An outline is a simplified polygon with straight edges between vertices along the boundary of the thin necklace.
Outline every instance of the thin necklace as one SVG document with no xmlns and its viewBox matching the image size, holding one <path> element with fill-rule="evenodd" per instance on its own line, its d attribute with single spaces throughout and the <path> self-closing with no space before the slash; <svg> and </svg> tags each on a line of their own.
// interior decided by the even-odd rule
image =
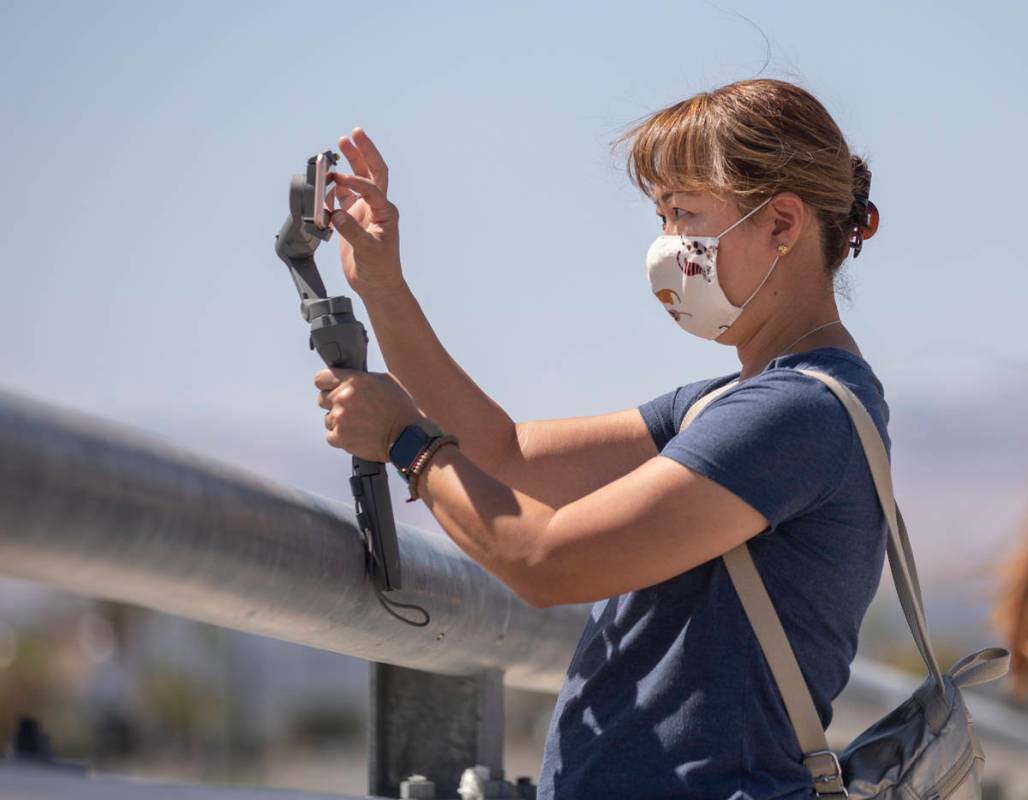
<svg viewBox="0 0 1028 800">
<path fill-rule="evenodd" d="M 785 348 L 785 352 L 788 353 L 792 346 L 807 336 L 830 325 L 838 323 L 841 324 L 841 320 L 838 318 L 829 322 L 819 326 L 809 331 L 796 339 Z"/>
</svg>

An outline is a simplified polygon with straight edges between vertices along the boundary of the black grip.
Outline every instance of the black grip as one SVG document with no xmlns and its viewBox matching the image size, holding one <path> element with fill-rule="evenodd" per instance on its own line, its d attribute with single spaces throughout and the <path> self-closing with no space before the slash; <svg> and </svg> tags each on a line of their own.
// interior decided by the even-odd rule
<svg viewBox="0 0 1028 800">
<path fill-rule="evenodd" d="M 398 544 L 386 471 L 383 463 L 370 461 L 353 456 L 353 472 L 350 481 L 357 510 L 358 523 L 367 538 L 374 564 L 372 575 L 381 592 L 401 588 L 402 580 Z"/>
<path fill-rule="evenodd" d="M 358 524 L 369 548 L 373 563 L 372 577 L 381 592 L 402 588 L 398 543 L 385 464 L 353 456 L 353 472 L 350 478 Z M 327 366 L 366 371 L 366 352 L 368 337 L 363 324 L 352 315 L 349 298 L 333 297 L 306 303 L 304 310 L 311 323 L 310 347 L 315 348 Z"/>
</svg>

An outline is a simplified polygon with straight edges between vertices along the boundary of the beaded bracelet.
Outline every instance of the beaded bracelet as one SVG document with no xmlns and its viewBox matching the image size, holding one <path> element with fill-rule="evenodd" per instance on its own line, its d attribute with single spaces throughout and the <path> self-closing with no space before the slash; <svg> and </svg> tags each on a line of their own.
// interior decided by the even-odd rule
<svg viewBox="0 0 1028 800">
<path fill-rule="evenodd" d="M 406 502 L 412 502 L 419 498 L 417 490 L 417 482 L 418 478 L 435 452 L 443 445 L 449 443 L 459 446 L 459 439 L 454 434 L 446 434 L 434 438 L 416 459 L 408 471 L 407 478 L 410 491 L 410 496 Z"/>
</svg>

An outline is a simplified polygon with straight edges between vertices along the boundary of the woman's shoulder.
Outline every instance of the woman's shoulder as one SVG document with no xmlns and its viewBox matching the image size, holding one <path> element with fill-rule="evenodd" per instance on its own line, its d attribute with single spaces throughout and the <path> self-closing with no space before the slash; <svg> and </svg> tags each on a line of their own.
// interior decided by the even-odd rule
<svg viewBox="0 0 1028 800">
<path fill-rule="evenodd" d="M 788 354 L 772 361 L 765 373 L 771 379 L 791 381 L 802 385 L 806 395 L 814 394 L 832 407 L 844 408 L 832 391 L 818 379 L 801 371 L 806 368 L 826 373 L 843 384 L 855 394 L 886 436 L 885 429 L 889 419 L 889 409 L 885 396 L 884 386 L 866 359 L 855 353 L 836 347 L 823 347 L 802 353 Z"/>
<path fill-rule="evenodd" d="M 853 392 L 874 420 L 888 447 L 887 428 L 889 413 L 883 386 L 868 362 L 857 354 L 835 347 L 824 347 L 804 352 L 788 354 L 772 360 L 761 372 L 733 385 L 710 403 L 710 407 L 734 408 L 739 413 L 749 412 L 763 416 L 770 423 L 777 419 L 781 425 L 818 418 L 839 428 L 840 434 L 851 427 L 848 410 L 822 381 L 801 371 L 810 369 L 829 374 Z M 682 419 L 691 406 L 705 394 L 738 379 L 739 372 L 689 386 L 694 389 L 682 404 Z"/>
<path fill-rule="evenodd" d="M 798 370 L 806 367 L 825 372 L 848 386 L 864 403 L 874 405 L 868 393 L 877 393 L 872 372 L 852 354 L 840 355 L 832 352 L 813 351 L 780 357 L 759 373 L 732 385 L 708 404 L 687 428 L 678 432 L 660 452 L 726 487 L 765 515 L 773 529 L 783 522 L 810 511 L 829 498 L 846 482 L 862 445 L 846 407 L 823 382 Z M 738 377 L 737 373 L 716 378 L 693 390 L 694 400 L 707 391 L 732 383 Z M 882 431 L 880 408 L 872 410 Z"/>
<path fill-rule="evenodd" d="M 829 346 L 798 353 L 792 353 L 772 359 L 764 373 L 777 373 L 783 370 L 790 370 L 794 372 L 802 368 L 816 369 L 827 372 L 845 382 L 853 385 L 872 388 L 884 398 L 884 387 L 868 361 L 859 354 L 839 347 Z"/>
<path fill-rule="evenodd" d="M 759 373 L 739 382 L 739 371 L 682 386 L 683 406 L 690 406 L 706 394 L 735 381 L 715 402 L 726 400 L 733 395 L 756 395 L 769 402 L 784 402 L 792 399 L 810 402 L 811 398 L 832 398 L 831 392 L 816 378 L 801 371 L 807 369 L 823 372 L 835 378 L 855 392 L 865 404 L 877 397 L 877 402 L 884 403 L 884 387 L 867 361 L 858 354 L 836 347 L 824 347 L 804 352 L 787 354 L 774 359 Z"/>
<path fill-rule="evenodd" d="M 882 385 L 867 361 L 857 354 L 835 347 L 825 347 L 779 357 L 771 361 L 761 372 L 731 386 L 708 405 L 728 428 L 746 422 L 748 418 L 756 418 L 767 424 L 809 423 L 812 417 L 821 419 L 823 432 L 835 427 L 842 436 L 851 428 L 848 412 L 827 386 L 817 379 L 800 372 L 801 367 L 827 372 L 854 392 L 874 419 L 888 445 L 887 425 L 889 414 Z M 642 405 L 638 408 L 647 422 L 659 450 L 680 431 L 685 415 L 700 398 L 739 379 L 740 371 L 686 383 Z M 729 411 L 722 416 L 716 409 Z"/>
</svg>

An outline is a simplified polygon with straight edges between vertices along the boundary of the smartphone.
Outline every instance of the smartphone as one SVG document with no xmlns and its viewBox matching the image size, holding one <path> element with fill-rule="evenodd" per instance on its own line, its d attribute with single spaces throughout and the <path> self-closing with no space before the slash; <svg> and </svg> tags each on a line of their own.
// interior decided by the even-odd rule
<svg viewBox="0 0 1028 800">
<path fill-rule="evenodd" d="M 328 170 L 331 165 L 328 158 L 329 153 L 324 152 L 316 155 L 314 189 L 314 222 L 317 227 L 323 229 L 328 227 L 328 223 L 325 204 L 326 190 L 326 178 Z"/>
</svg>

